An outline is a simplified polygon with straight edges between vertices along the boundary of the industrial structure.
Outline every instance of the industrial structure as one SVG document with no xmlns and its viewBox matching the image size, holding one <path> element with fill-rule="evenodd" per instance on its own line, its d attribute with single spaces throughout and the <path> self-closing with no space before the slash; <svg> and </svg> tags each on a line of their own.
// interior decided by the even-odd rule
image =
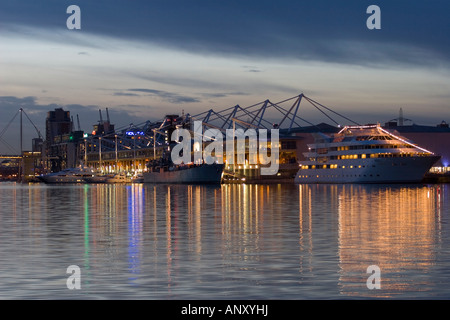
<svg viewBox="0 0 450 320">
<path fill-rule="evenodd" d="M 177 127 L 192 130 L 193 122 L 201 122 L 203 132 L 211 127 L 225 134 L 227 130 L 265 130 L 278 129 L 279 135 L 279 169 L 276 175 L 263 177 L 265 181 L 283 181 L 292 179 L 298 168 L 298 161 L 303 159 L 303 152 L 307 151 L 307 145 L 313 141 L 313 134 L 317 132 L 334 133 L 340 130 L 341 124 L 359 124 L 324 105 L 300 93 L 300 95 L 275 103 L 268 99 L 253 105 L 245 107 L 238 105 L 221 110 L 210 110 L 194 115 L 188 114 L 169 114 L 157 122 L 148 121 L 117 128 L 111 121 L 106 107 L 106 121 L 99 109 L 99 121 L 93 125 L 92 133 L 81 131 L 78 115 L 76 127 L 71 113 L 60 108 L 48 112 L 46 120 L 45 141 L 34 124 L 38 137 L 33 139 L 33 147 L 31 151 L 24 151 L 21 144 L 21 157 L 20 176 L 31 178 L 43 172 L 53 172 L 83 164 L 103 173 L 130 172 L 144 172 L 148 163 L 160 159 L 168 150 L 172 133 Z M 403 124 L 410 119 L 403 118 L 403 110 L 400 109 L 399 118 L 386 122 L 385 129 L 396 130 L 406 137 L 443 157 L 437 167 L 432 169 L 436 172 L 445 172 L 449 170 L 450 158 L 450 130 L 448 125 L 444 122 L 434 127 Z M 235 179 L 258 182 L 262 179 L 260 173 L 261 163 L 251 164 L 246 162 L 240 165 L 232 165 L 224 158 L 227 173 L 231 180 Z M 315 124 L 301 117 L 301 111 L 305 109 L 305 103 L 317 110 L 326 120 L 319 124 Z M 19 113 L 22 129 L 22 113 L 27 116 L 24 110 L 20 108 Z M 269 137 L 268 150 L 272 147 Z"/>
</svg>

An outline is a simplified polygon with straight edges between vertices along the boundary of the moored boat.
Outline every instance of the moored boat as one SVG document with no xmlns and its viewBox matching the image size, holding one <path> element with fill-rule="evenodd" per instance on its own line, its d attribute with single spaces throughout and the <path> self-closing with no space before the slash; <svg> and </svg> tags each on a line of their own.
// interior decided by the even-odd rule
<svg viewBox="0 0 450 320">
<path fill-rule="evenodd" d="M 77 167 L 64 169 L 58 172 L 41 175 L 36 178 L 45 183 L 85 183 L 87 179 L 96 176 L 96 173 L 90 168 L 82 166 Z"/>
<path fill-rule="evenodd" d="M 143 174 L 139 173 L 140 174 L 136 174 L 131 177 L 131 182 L 134 183 L 143 183 L 144 181 L 144 179 Z"/>
<path fill-rule="evenodd" d="M 363 126 L 346 126 L 339 133 L 330 136 L 320 133 L 315 136 L 315 143 L 308 145 L 309 149 L 305 154 L 306 160 L 299 163 L 299 169 L 295 178 L 295 183 L 406 183 L 421 182 L 427 172 L 441 157 L 417 145 L 396 133 L 388 131 L 378 124 Z"/>
<path fill-rule="evenodd" d="M 108 183 L 131 183 L 132 181 L 131 177 L 129 176 L 125 173 L 117 173 L 119 174 L 114 174 L 110 176 L 107 177 L 105 182 Z"/>
<path fill-rule="evenodd" d="M 106 183 L 108 176 L 101 174 L 95 174 L 93 175 L 84 179 L 86 183 L 94 184 L 99 183 Z"/>
<path fill-rule="evenodd" d="M 221 183 L 224 165 L 215 163 L 213 164 L 190 165 L 170 166 L 149 168 L 149 172 L 143 172 L 144 183 L 149 183 L 192 184 L 219 184 Z"/>
</svg>

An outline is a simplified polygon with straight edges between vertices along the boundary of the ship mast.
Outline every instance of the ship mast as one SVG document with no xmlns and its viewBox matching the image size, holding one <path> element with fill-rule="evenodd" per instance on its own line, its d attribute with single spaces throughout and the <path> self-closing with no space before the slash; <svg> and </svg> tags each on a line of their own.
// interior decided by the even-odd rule
<svg viewBox="0 0 450 320">
<path fill-rule="evenodd" d="M 23 112 L 23 108 L 21 108 L 19 109 L 20 113 L 20 156 L 19 175 L 19 181 L 22 182 L 23 182 L 24 165 L 23 154 Z"/>
</svg>

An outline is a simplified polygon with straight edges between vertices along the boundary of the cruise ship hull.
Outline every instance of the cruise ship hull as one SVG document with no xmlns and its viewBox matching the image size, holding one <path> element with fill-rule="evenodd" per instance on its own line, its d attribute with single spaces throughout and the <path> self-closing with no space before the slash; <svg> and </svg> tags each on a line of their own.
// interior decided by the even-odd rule
<svg viewBox="0 0 450 320">
<path fill-rule="evenodd" d="M 206 165 L 207 164 L 199 166 L 189 168 L 171 171 L 149 172 L 143 173 L 144 183 L 183 184 L 220 184 L 221 182 L 224 165 L 222 164 L 216 164 Z"/>
<path fill-rule="evenodd" d="M 429 170 L 440 158 L 440 156 L 434 156 L 416 157 L 404 157 L 386 158 L 364 159 L 359 159 L 356 164 L 350 160 L 342 160 L 338 163 L 340 168 L 332 169 L 300 169 L 295 178 L 295 183 L 299 184 L 304 183 L 418 183 L 422 181 L 425 175 Z"/>
</svg>

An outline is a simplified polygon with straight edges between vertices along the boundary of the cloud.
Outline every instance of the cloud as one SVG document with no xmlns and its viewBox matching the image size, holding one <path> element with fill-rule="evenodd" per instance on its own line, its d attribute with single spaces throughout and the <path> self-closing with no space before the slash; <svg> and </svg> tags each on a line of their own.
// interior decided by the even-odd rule
<svg viewBox="0 0 450 320">
<path fill-rule="evenodd" d="M 384 103 L 404 104 L 415 102 L 422 105 L 430 102 L 424 91 L 433 99 L 432 103 L 445 111 L 445 97 L 437 98 L 448 90 L 450 51 L 448 15 L 450 2 L 441 0 L 433 0 L 433 5 L 402 0 L 395 1 L 377 0 L 382 12 L 382 30 L 369 31 L 366 27 L 366 8 L 372 3 L 367 0 L 327 1 L 304 1 L 272 0 L 248 1 L 174 0 L 96 1 L 78 0 L 82 17 L 82 29 L 75 31 L 66 29 L 66 8 L 73 3 L 67 0 L 46 0 L 44 4 L 29 0 L 0 0 L 0 24 L 2 42 L 6 45 L 2 65 L 7 81 L 0 91 L 1 123 L 5 123 L 22 106 L 43 123 L 47 111 L 59 106 L 51 102 L 63 102 L 62 107 L 67 108 L 69 103 L 80 103 L 70 107 L 73 115 L 79 114 L 83 126 L 90 128 L 98 114 L 99 105 L 108 105 L 118 122 L 138 122 L 147 117 L 162 115 L 169 110 L 176 112 L 188 103 L 191 115 L 211 108 L 223 109 L 237 105 L 249 105 L 267 98 L 292 96 L 303 92 L 321 99 L 327 96 L 334 105 L 338 101 L 354 110 L 363 110 L 355 105 L 376 99 L 373 105 L 380 103 L 379 97 L 389 94 Z M 420 71 L 415 67 L 428 68 Z"/>
<path fill-rule="evenodd" d="M 261 69 L 255 66 L 242 66 L 242 68 L 244 68 L 246 72 L 256 73 L 263 72 Z"/>
<path fill-rule="evenodd" d="M 218 92 L 216 93 L 204 93 L 201 95 L 207 98 L 223 98 L 233 96 L 245 96 L 249 94 L 242 92 Z"/>
<path fill-rule="evenodd" d="M 156 96 L 162 98 L 162 99 L 172 103 L 191 103 L 200 102 L 200 100 L 199 99 L 170 92 L 159 90 L 152 89 L 138 88 L 132 88 L 126 90 L 133 92 L 145 93 L 152 96 Z"/>
<path fill-rule="evenodd" d="M 120 0 L 114 1 L 99 0 L 95 1 L 78 0 L 82 15 L 82 29 L 76 34 L 78 41 L 83 41 L 83 33 L 158 44 L 173 49 L 211 55 L 298 59 L 373 66 L 387 66 L 397 63 L 413 65 L 449 65 L 450 55 L 448 13 L 450 9 L 450 2 L 443 0 L 434 0 L 432 6 L 423 2 L 377 0 L 377 5 L 381 8 L 382 30 L 368 30 L 366 26 L 367 7 L 373 3 L 363 0 L 333 1 L 329 0 L 307 1 L 274 0 L 246 1 L 231 0 L 225 1 L 198 0 L 194 1 L 177 0 L 133 1 Z M 23 25 L 51 30 L 62 37 L 75 34 L 65 28 L 66 15 L 65 10 L 71 1 L 48 0 L 44 6 L 31 0 L 3 1 L 0 5 L 0 25 L 9 30 L 15 25 Z"/>
<path fill-rule="evenodd" d="M 233 92 L 221 92 L 199 93 L 195 93 L 194 96 L 188 96 L 166 91 L 154 89 L 144 88 L 130 88 L 124 91 L 116 92 L 112 95 L 117 96 L 133 96 L 131 97 L 140 96 L 152 96 L 160 98 L 161 100 L 169 102 L 174 104 L 191 103 L 200 103 L 205 102 L 201 99 L 205 98 L 208 99 L 223 98 L 227 98 L 233 96 L 247 96 L 247 93 L 237 91 Z"/>
<path fill-rule="evenodd" d="M 134 93 L 120 92 L 116 92 L 112 94 L 115 96 L 139 96 L 139 95 Z"/>
<path fill-rule="evenodd" d="M 36 98 L 32 96 L 31 96 L 20 98 L 13 96 L 1 96 L 0 99 L 0 103 L 2 108 L 6 107 L 7 108 L 10 106 L 17 106 L 34 105 L 35 103 Z"/>
</svg>

